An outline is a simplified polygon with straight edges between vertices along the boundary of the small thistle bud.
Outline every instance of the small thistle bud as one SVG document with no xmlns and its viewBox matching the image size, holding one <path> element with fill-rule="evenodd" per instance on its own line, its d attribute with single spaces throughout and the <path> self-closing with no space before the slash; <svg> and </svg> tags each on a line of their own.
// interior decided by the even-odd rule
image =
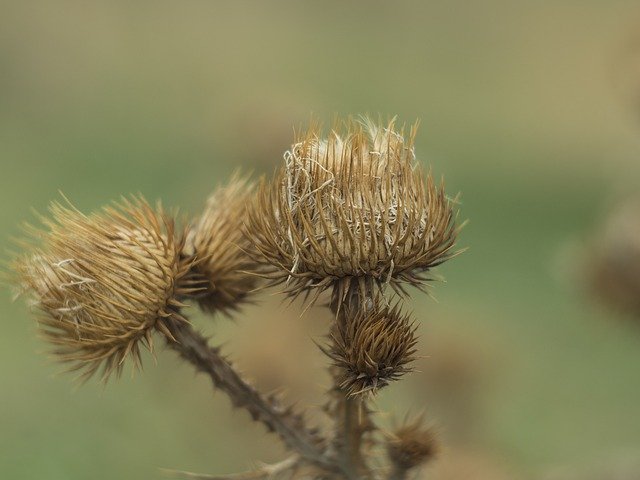
<svg viewBox="0 0 640 480">
<path fill-rule="evenodd" d="M 237 308 L 257 286 L 257 276 L 247 272 L 255 271 L 255 264 L 248 255 L 249 244 L 243 233 L 243 228 L 250 196 L 250 192 L 253 187 L 246 179 L 235 177 L 228 186 L 219 189 L 208 199 L 204 212 L 188 232 L 185 247 L 185 252 L 193 264 L 191 273 L 195 282 L 203 285 L 203 290 L 196 295 L 202 308 L 207 311 L 215 311 L 228 312 Z"/>
<path fill-rule="evenodd" d="M 34 239 L 40 243 L 15 260 L 13 268 L 17 274 L 21 293 L 27 295 L 39 312 L 41 330 L 46 340 L 54 346 L 54 354 L 61 360 L 72 364 L 71 370 L 81 370 L 85 380 L 102 368 L 104 381 L 113 373 L 120 374 L 125 359 L 131 355 L 136 366 L 140 366 L 140 343 L 153 350 L 152 332 L 157 329 L 172 338 L 166 324 L 174 319 L 183 320 L 176 312 L 181 305 L 175 298 L 181 294 L 180 282 L 186 273 L 179 265 L 180 240 L 175 237 L 173 221 L 160 210 L 153 210 L 146 201 L 140 198 L 107 207 L 100 213 L 85 215 L 71 207 L 53 203 L 50 208 L 53 219 L 43 219 L 46 231 L 32 229 Z"/>
<path fill-rule="evenodd" d="M 397 472 L 407 472 L 432 460 L 438 454 L 438 445 L 435 433 L 430 429 L 423 426 L 423 421 L 420 416 L 414 422 L 408 423 L 397 429 L 389 435 L 386 445 L 387 447 L 387 454 Z"/>
<path fill-rule="evenodd" d="M 247 230 L 255 247 L 269 266 L 268 276 L 274 284 L 287 283 L 287 293 L 293 296 L 316 289 L 316 296 L 326 289 L 333 289 L 340 300 L 372 283 L 382 291 L 388 283 L 399 293 L 404 293 L 403 283 L 419 286 L 428 280 L 425 273 L 454 255 L 453 248 L 457 232 L 452 202 L 446 197 L 443 188 L 435 185 L 431 176 L 425 176 L 415 159 L 413 143 L 416 129 L 412 128 L 407 140 L 402 130 L 396 132 L 393 120 L 388 125 L 377 125 L 367 119 L 360 122 L 348 121 L 333 130 L 328 138 L 323 139 L 318 126 L 312 126 L 285 154 L 285 162 L 274 183 L 262 182 L 258 195 L 258 206 L 250 212 Z"/>
<path fill-rule="evenodd" d="M 416 328 L 407 315 L 402 314 L 398 305 L 394 307 L 381 306 L 377 300 L 370 309 L 358 309 L 347 307 L 342 310 L 332 329 L 329 345 L 323 348 L 324 353 L 332 359 L 336 369 L 338 387 L 353 396 L 365 393 L 373 393 L 412 370 L 407 365 L 415 359 L 417 339 L 415 333 Z"/>
</svg>

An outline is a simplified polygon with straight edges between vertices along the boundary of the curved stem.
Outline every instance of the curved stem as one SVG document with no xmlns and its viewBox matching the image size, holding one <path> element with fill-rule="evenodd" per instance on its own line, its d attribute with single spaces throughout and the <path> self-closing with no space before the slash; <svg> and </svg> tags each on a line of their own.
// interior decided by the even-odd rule
<svg viewBox="0 0 640 480">
<path fill-rule="evenodd" d="M 168 345 L 184 359 L 194 365 L 196 369 L 209 375 L 214 385 L 228 395 L 234 406 L 246 409 L 253 419 L 265 425 L 268 430 L 278 434 L 286 446 L 309 462 L 329 471 L 335 471 L 337 467 L 334 461 L 326 456 L 324 450 L 324 441 L 316 430 L 306 426 L 302 415 L 296 413 L 290 408 L 286 408 L 279 404 L 275 398 L 265 398 L 254 388 L 243 380 L 227 360 L 220 354 L 219 349 L 209 346 L 205 338 L 185 323 L 171 325 L 170 329 L 175 341 L 168 340 Z"/>
</svg>

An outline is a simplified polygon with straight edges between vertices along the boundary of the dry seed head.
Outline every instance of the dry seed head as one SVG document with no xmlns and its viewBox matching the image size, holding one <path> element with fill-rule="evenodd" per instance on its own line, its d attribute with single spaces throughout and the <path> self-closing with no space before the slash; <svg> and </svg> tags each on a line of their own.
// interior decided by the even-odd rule
<svg viewBox="0 0 640 480">
<path fill-rule="evenodd" d="M 331 358 L 336 369 L 336 385 L 351 395 L 357 395 L 365 393 L 373 393 L 412 370 L 409 365 L 415 358 L 417 340 L 415 325 L 410 321 L 409 316 L 402 313 L 398 305 L 391 307 L 382 305 L 380 301 L 375 301 L 372 307 L 367 309 L 359 309 L 345 306 L 340 313 L 331 331 L 329 344 L 322 350 Z"/>
<path fill-rule="evenodd" d="M 249 273 L 256 270 L 255 263 L 246 252 L 250 247 L 243 231 L 251 191 L 255 186 L 248 179 L 235 176 L 227 186 L 218 189 L 208 200 L 204 211 L 195 224 L 189 229 L 185 246 L 187 261 L 192 262 L 190 278 L 204 288 L 196 295 L 202 308 L 208 311 L 219 311 L 227 313 L 240 305 L 256 287 L 258 278 L 255 274 Z"/>
<path fill-rule="evenodd" d="M 427 279 L 426 272 L 454 255 L 453 248 L 457 232 L 453 207 L 442 186 L 437 187 L 430 175 L 426 175 L 415 160 L 414 147 L 415 125 L 405 139 L 403 129 L 396 131 L 394 121 L 379 126 L 366 118 L 359 122 L 348 120 L 335 127 L 327 138 L 321 138 L 321 128 L 313 126 L 296 140 L 290 151 L 285 153 L 285 162 L 273 183 L 262 181 L 257 199 L 258 205 L 248 215 L 248 233 L 257 251 L 269 267 L 267 275 L 274 284 L 286 282 L 288 294 L 295 295 L 316 289 L 316 295 L 331 287 L 342 300 L 353 290 L 362 290 L 364 284 L 372 283 L 382 291 L 388 283 L 399 293 L 404 293 L 403 284 L 422 285 Z"/>
<path fill-rule="evenodd" d="M 625 203 L 618 207 L 606 220 L 599 233 L 595 237 L 588 252 L 587 277 L 591 289 L 595 296 L 613 308 L 623 311 L 640 318 L 640 200 L 636 199 Z"/>
<path fill-rule="evenodd" d="M 45 230 L 30 229 L 36 245 L 31 245 L 28 252 L 17 258 L 13 265 L 22 294 L 28 297 L 39 312 L 39 325 L 46 340 L 53 345 L 55 355 L 61 360 L 72 364 L 70 370 L 81 370 L 85 380 L 102 368 L 105 381 L 111 373 L 120 373 L 125 359 L 131 355 L 136 366 L 140 366 L 140 343 L 152 350 L 152 333 L 156 328 L 171 337 L 166 323 L 182 319 L 176 312 L 181 305 L 174 299 L 181 294 L 180 283 L 186 272 L 179 264 L 180 239 L 175 237 L 173 221 L 159 209 L 154 209 L 141 197 L 105 208 L 99 213 L 85 215 L 70 206 L 53 203 L 50 208 L 52 219 L 43 219 Z"/>
<path fill-rule="evenodd" d="M 436 436 L 433 429 L 423 426 L 423 420 L 420 416 L 419 418 L 402 426 L 389 435 L 386 445 L 387 449 L 387 453 L 394 467 L 401 472 L 406 472 L 430 461 L 437 455 L 439 448 Z"/>
</svg>

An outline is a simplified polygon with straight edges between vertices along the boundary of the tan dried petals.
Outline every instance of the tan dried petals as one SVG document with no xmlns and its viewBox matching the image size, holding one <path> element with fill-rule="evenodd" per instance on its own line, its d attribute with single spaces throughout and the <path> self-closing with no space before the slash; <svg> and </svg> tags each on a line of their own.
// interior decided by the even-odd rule
<svg viewBox="0 0 640 480">
<path fill-rule="evenodd" d="M 72 364 L 71 370 L 80 370 L 86 380 L 102 367 L 104 380 L 112 373 L 120 373 L 125 359 L 131 355 L 136 366 L 140 366 L 140 342 L 152 349 L 152 332 L 156 328 L 170 335 L 164 324 L 171 318 L 181 319 L 175 310 L 180 305 L 175 299 L 180 292 L 179 282 L 185 273 L 177 262 L 182 240 L 175 238 L 173 221 L 159 209 L 155 211 L 142 197 L 104 208 L 100 213 L 85 215 L 70 206 L 53 203 L 50 208 L 52 219 L 43 218 L 44 230 L 31 229 L 33 239 L 39 243 L 14 262 L 13 267 L 18 276 L 22 291 L 40 312 L 40 328 L 46 340 L 54 346 L 54 354 L 61 360 Z"/>
<path fill-rule="evenodd" d="M 452 203 L 445 195 L 443 188 L 435 185 L 431 176 L 426 176 L 416 161 L 413 147 L 416 128 L 412 128 L 408 138 L 394 129 L 394 121 L 386 125 L 377 125 L 365 118 L 361 123 L 350 120 L 332 130 L 328 138 L 322 140 L 320 128 L 314 126 L 301 136 L 285 155 L 285 163 L 273 183 L 263 181 L 259 188 L 257 206 L 249 213 L 248 232 L 256 249 L 270 268 L 268 276 L 273 283 L 287 283 L 289 294 L 296 295 L 317 288 L 324 290 L 345 281 L 358 283 L 371 278 L 381 290 L 389 284 L 402 294 L 402 282 L 420 286 L 427 279 L 423 274 L 452 256 L 457 231 Z"/>
<path fill-rule="evenodd" d="M 336 384 L 350 395 L 356 395 L 374 392 L 413 369 L 408 366 L 415 358 L 417 339 L 415 332 L 416 328 L 407 315 L 402 314 L 398 305 L 394 307 L 382 306 L 379 300 L 367 309 L 358 309 L 345 306 L 339 315 L 332 329 L 329 344 L 322 349 L 333 361 L 337 373 Z"/>
<path fill-rule="evenodd" d="M 401 472 L 405 472 L 417 467 L 433 459 L 438 454 L 438 444 L 436 436 L 433 430 L 424 426 L 422 418 L 418 418 L 414 421 L 406 424 L 394 431 L 387 440 L 387 453 L 394 467 Z"/>
<path fill-rule="evenodd" d="M 226 313 L 239 307 L 256 287 L 258 277 L 250 272 L 256 271 L 256 264 L 246 252 L 251 248 L 243 230 L 251 192 L 255 186 L 246 179 L 235 176 L 227 186 L 218 189 L 208 200 L 204 211 L 198 220 L 189 230 L 185 247 L 188 258 L 193 262 L 192 272 L 194 282 L 202 286 L 202 290 L 193 293 L 203 309 L 209 311 L 219 311 Z"/>
</svg>

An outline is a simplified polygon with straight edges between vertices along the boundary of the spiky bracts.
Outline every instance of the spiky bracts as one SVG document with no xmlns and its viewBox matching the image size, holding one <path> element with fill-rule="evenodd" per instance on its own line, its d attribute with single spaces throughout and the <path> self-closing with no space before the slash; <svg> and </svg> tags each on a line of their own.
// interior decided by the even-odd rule
<svg viewBox="0 0 640 480">
<path fill-rule="evenodd" d="M 256 270 L 255 263 L 246 252 L 251 248 L 243 233 L 243 229 L 253 184 L 246 179 L 236 175 L 228 185 L 220 188 L 208 199 L 205 209 L 199 218 L 189 230 L 186 241 L 185 250 L 186 260 L 192 263 L 191 273 L 193 280 L 203 287 L 196 295 L 200 305 L 205 311 L 229 313 L 239 307 L 256 287 L 258 277 L 249 273 Z"/>
<path fill-rule="evenodd" d="M 435 458 L 438 452 L 439 448 L 435 432 L 430 428 L 424 427 L 423 417 L 419 417 L 414 420 L 398 428 L 394 431 L 388 434 L 386 445 L 387 454 L 391 462 L 394 473 L 392 478 L 403 479 L 409 471 L 425 464 Z"/>
<path fill-rule="evenodd" d="M 344 308 L 339 314 L 330 334 L 330 343 L 322 349 L 331 359 L 335 367 L 337 386 L 351 396 L 367 393 L 373 393 L 412 370 L 409 365 L 415 358 L 417 339 L 415 332 L 416 328 L 409 316 L 402 313 L 398 305 L 391 307 L 384 305 L 379 301 L 374 301 L 372 307 L 356 308 L 351 306 Z"/>
<path fill-rule="evenodd" d="M 357 285 L 372 283 L 382 291 L 388 283 L 399 293 L 404 292 L 403 284 L 421 285 L 428 280 L 426 273 L 452 256 L 457 230 L 452 202 L 446 197 L 443 187 L 436 186 L 431 176 L 425 174 L 416 161 L 413 147 L 416 127 L 412 127 L 406 140 L 403 129 L 396 131 L 393 120 L 385 125 L 378 125 L 366 119 L 359 122 L 349 120 L 337 125 L 325 139 L 319 127 L 313 126 L 304 134 L 297 137 L 274 181 L 261 183 L 256 207 L 249 212 L 247 233 L 268 267 L 268 276 L 274 284 L 285 283 L 289 294 L 293 296 L 315 290 L 316 294 L 331 287 L 343 297 Z"/>
<path fill-rule="evenodd" d="M 176 312 L 180 304 L 176 299 L 182 292 L 180 283 L 186 272 L 178 261 L 182 240 L 176 236 L 173 220 L 160 209 L 153 209 L 143 198 L 133 198 L 105 208 L 99 213 L 85 215 L 69 205 L 54 203 L 50 206 L 51 219 L 43 218 L 44 229 L 30 229 L 33 242 L 27 253 L 16 259 L 13 264 L 22 293 L 27 295 L 40 313 L 39 325 L 46 340 L 54 346 L 54 354 L 61 360 L 72 364 L 70 370 L 80 370 L 86 379 L 102 368 L 104 380 L 112 373 L 120 373 L 126 357 L 132 357 L 135 365 L 140 366 L 140 344 L 153 349 L 152 333 L 158 330 L 171 337 L 166 322 L 182 319 Z"/>
</svg>

